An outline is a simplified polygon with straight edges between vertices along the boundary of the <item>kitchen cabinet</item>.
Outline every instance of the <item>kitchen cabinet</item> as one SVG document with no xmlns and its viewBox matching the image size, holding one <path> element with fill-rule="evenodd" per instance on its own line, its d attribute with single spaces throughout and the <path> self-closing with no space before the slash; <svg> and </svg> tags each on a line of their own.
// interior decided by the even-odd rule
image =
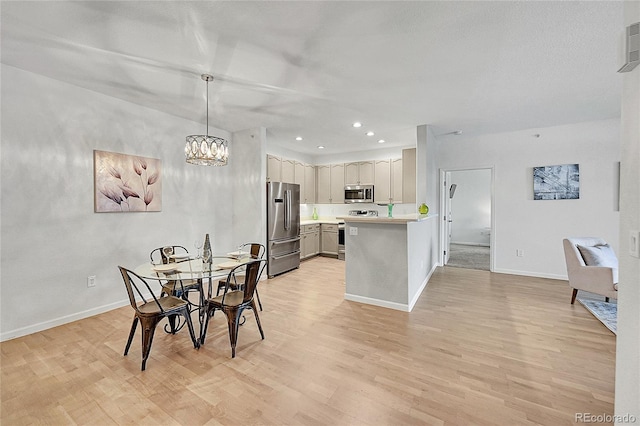
<svg viewBox="0 0 640 426">
<path fill-rule="evenodd" d="M 345 185 L 370 185 L 374 184 L 374 167 L 375 169 L 374 161 L 364 161 L 360 162 L 346 163 L 344 166 L 344 181 Z"/>
<path fill-rule="evenodd" d="M 282 178 L 281 175 L 281 170 L 282 170 L 280 157 L 275 156 L 271 155 L 267 155 L 267 182 L 280 182 Z"/>
<path fill-rule="evenodd" d="M 316 198 L 315 181 L 315 166 L 295 161 L 295 183 L 300 185 L 300 203 L 302 204 L 315 203 Z"/>
<path fill-rule="evenodd" d="M 279 182 L 294 183 L 300 185 L 300 204 L 311 203 L 315 203 L 316 197 L 316 171 L 314 165 L 304 163 L 299 161 L 283 158 L 273 155 L 267 154 L 267 182 Z"/>
<path fill-rule="evenodd" d="M 332 164 L 330 165 L 326 165 L 316 166 L 317 176 L 317 185 L 316 202 L 320 204 L 328 204 L 333 203 L 340 204 L 344 203 L 344 164 Z"/>
<path fill-rule="evenodd" d="M 374 202 L 383 204 L 387 203 L 402 203 L 402 197 L 403 180 L 402 171 L 402 159 L 392 159 L 388 160 L 375 160 L 374 198 Z"/>
<path fill-rule="evenodd" d="M 344 179 L 344 164 L 331 164 L 330 183 L 330 189 L 331 197 L 330 202 L 334 204 L 344 204 L 344 188 L 345 184 Z"/>
<path fill-rule="evenodd" d="M 330 165 L 322 165 L 316 166 L 317 178 L 317 186 L 316 199 L 317 203 L 322 204 L 329 204 L 331 199 L 331 169 Z"/>
<path fill-rule="evenodd" d="M 374 195 L 374 203 L 389 203 L 391 199 L 391 187 L 390 160 L 377 160 L 375 163 Z"/>
<path fill-rule="evenodd" d="M 402 191 L 402 199 L 404 203 L 416 203 L 416 149 L 414 148 L 402 150 L 402 180 L 403 184 Z"/>
<path fill-rule="evenodd" d="M 338 224 L 329 224 L 323 223 L 320 227 L 321 240 L 320 251 L 322 255 L 338 256 Z"/>
<path fill-rule="evenodd" d="M 300 186 L 300 204 L 305 204 L 307 199 L 306 194 L 307 189 L 305 183 L 304 174 L 304 170 L 305 164 L 295 160 L 294 165 L 294 182 Z"/>
<path fill-rule="evenodd" d="M 281 161 L 281 181 L 287 183 L 295 183 L 295 161 L 293 160 L 282 158 Z"/>
<path fill-rule="evenodd" d="M 300 258 L 305 259 L 319 254 L 320 250 L 320 224 L 311 224 L 307 225 L 301 225 L 301 232 L 300 236 L 301 240 L 301 249 Z"/>
<path fill-rule="evenodd" d="M 391 174 L 390 172 L 391 182 L 391 201 L 394 203 L 404 203 L 403 192 L 404 183 L 403 172 L 403 158 L 390 160 Z"/>
<path fill-rule="evenodd" d="M 316 167 L 310 164 L 304 164 L 304 176 L 305 198 L 305 203 L 316 203 Z"/>
</svg>

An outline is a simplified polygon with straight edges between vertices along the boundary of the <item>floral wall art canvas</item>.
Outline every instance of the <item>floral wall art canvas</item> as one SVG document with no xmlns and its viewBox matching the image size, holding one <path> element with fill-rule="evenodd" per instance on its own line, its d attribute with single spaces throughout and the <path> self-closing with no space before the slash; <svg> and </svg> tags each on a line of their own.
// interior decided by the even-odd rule
<svg viewBox="0 0 640 426">
<path fill-rule="evenodd" d="M 534 200 L 579 199 L 580 186 L 579 183 L 579 164 L 566 164 L 564 165 L 546 166 L 533 168 L 533 184 Z"/>
<path fill-rule="evenodd" d="M 162 164 L 160 159 L 156 159 L 110 152 L 94 150 L 94 186 L 95 212 L 154 212 L 161 211 L 162 205 L 162 189 L 161 168 Z"/>
</svg>

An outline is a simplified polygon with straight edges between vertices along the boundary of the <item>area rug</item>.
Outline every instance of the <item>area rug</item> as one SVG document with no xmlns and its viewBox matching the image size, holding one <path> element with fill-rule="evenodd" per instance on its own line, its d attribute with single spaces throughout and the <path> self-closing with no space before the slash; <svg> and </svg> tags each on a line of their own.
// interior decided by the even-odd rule
<svg viewBox="0 0 640 426">
<path fill-rule="evenodd" d="M 579 302 L 611 331 L 615 334 L 617 334 L 617 304 L 600 301 L 585 299 L 578 299 Z"/>
</svg>

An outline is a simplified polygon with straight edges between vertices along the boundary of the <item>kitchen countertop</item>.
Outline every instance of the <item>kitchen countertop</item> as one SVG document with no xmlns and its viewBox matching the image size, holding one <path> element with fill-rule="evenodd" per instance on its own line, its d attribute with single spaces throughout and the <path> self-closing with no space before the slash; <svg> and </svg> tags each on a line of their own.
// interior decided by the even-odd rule
<svg viewBox="0 0 640 426">
<path fill-rule="evenodd" d="M 336 218 L 348 222 L 375 223 L 386 224 L 405 224 L 409 222 L 415 222 L 427 220 L 438 215 L 429 215 L 409 214 L 407 215 L 400 215 L 392 217 L 382 216 L 344 216 Z"/>
<path fill-rule="evenodd" d="M 301 219 L 300 224 L 301 225 L 320 224 L 324 223 L 329 224 L 337 224 L 345 221 L 342 219 L 340 219 L 336 217 L 320 217 L 319 219 L 315 220 L 314 220 L 310 218 L 305 218 Z"/>
</svg>

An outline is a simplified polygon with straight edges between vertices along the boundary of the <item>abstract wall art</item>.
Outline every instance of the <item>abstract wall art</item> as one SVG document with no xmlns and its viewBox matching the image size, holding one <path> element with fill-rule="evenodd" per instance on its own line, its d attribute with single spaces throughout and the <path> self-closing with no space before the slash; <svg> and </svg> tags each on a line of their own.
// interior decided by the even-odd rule
<svg viewBox="0 0 640 426">
<path fill-rule="evenodd" d="M 579 199 L 580 188 L 579 185 L 579 164 L 567 164 L 561 165 L 533 167 L 533 190 L 534 200 L 549 200 L 572 199 Z"/>
<path fill-rule="evenodd" d="M 162 164 L 160 159 L 156 159 L 104 151 L 94 150 L 94 212 L 157 212 L 162 210 Z"/>
</svg>

